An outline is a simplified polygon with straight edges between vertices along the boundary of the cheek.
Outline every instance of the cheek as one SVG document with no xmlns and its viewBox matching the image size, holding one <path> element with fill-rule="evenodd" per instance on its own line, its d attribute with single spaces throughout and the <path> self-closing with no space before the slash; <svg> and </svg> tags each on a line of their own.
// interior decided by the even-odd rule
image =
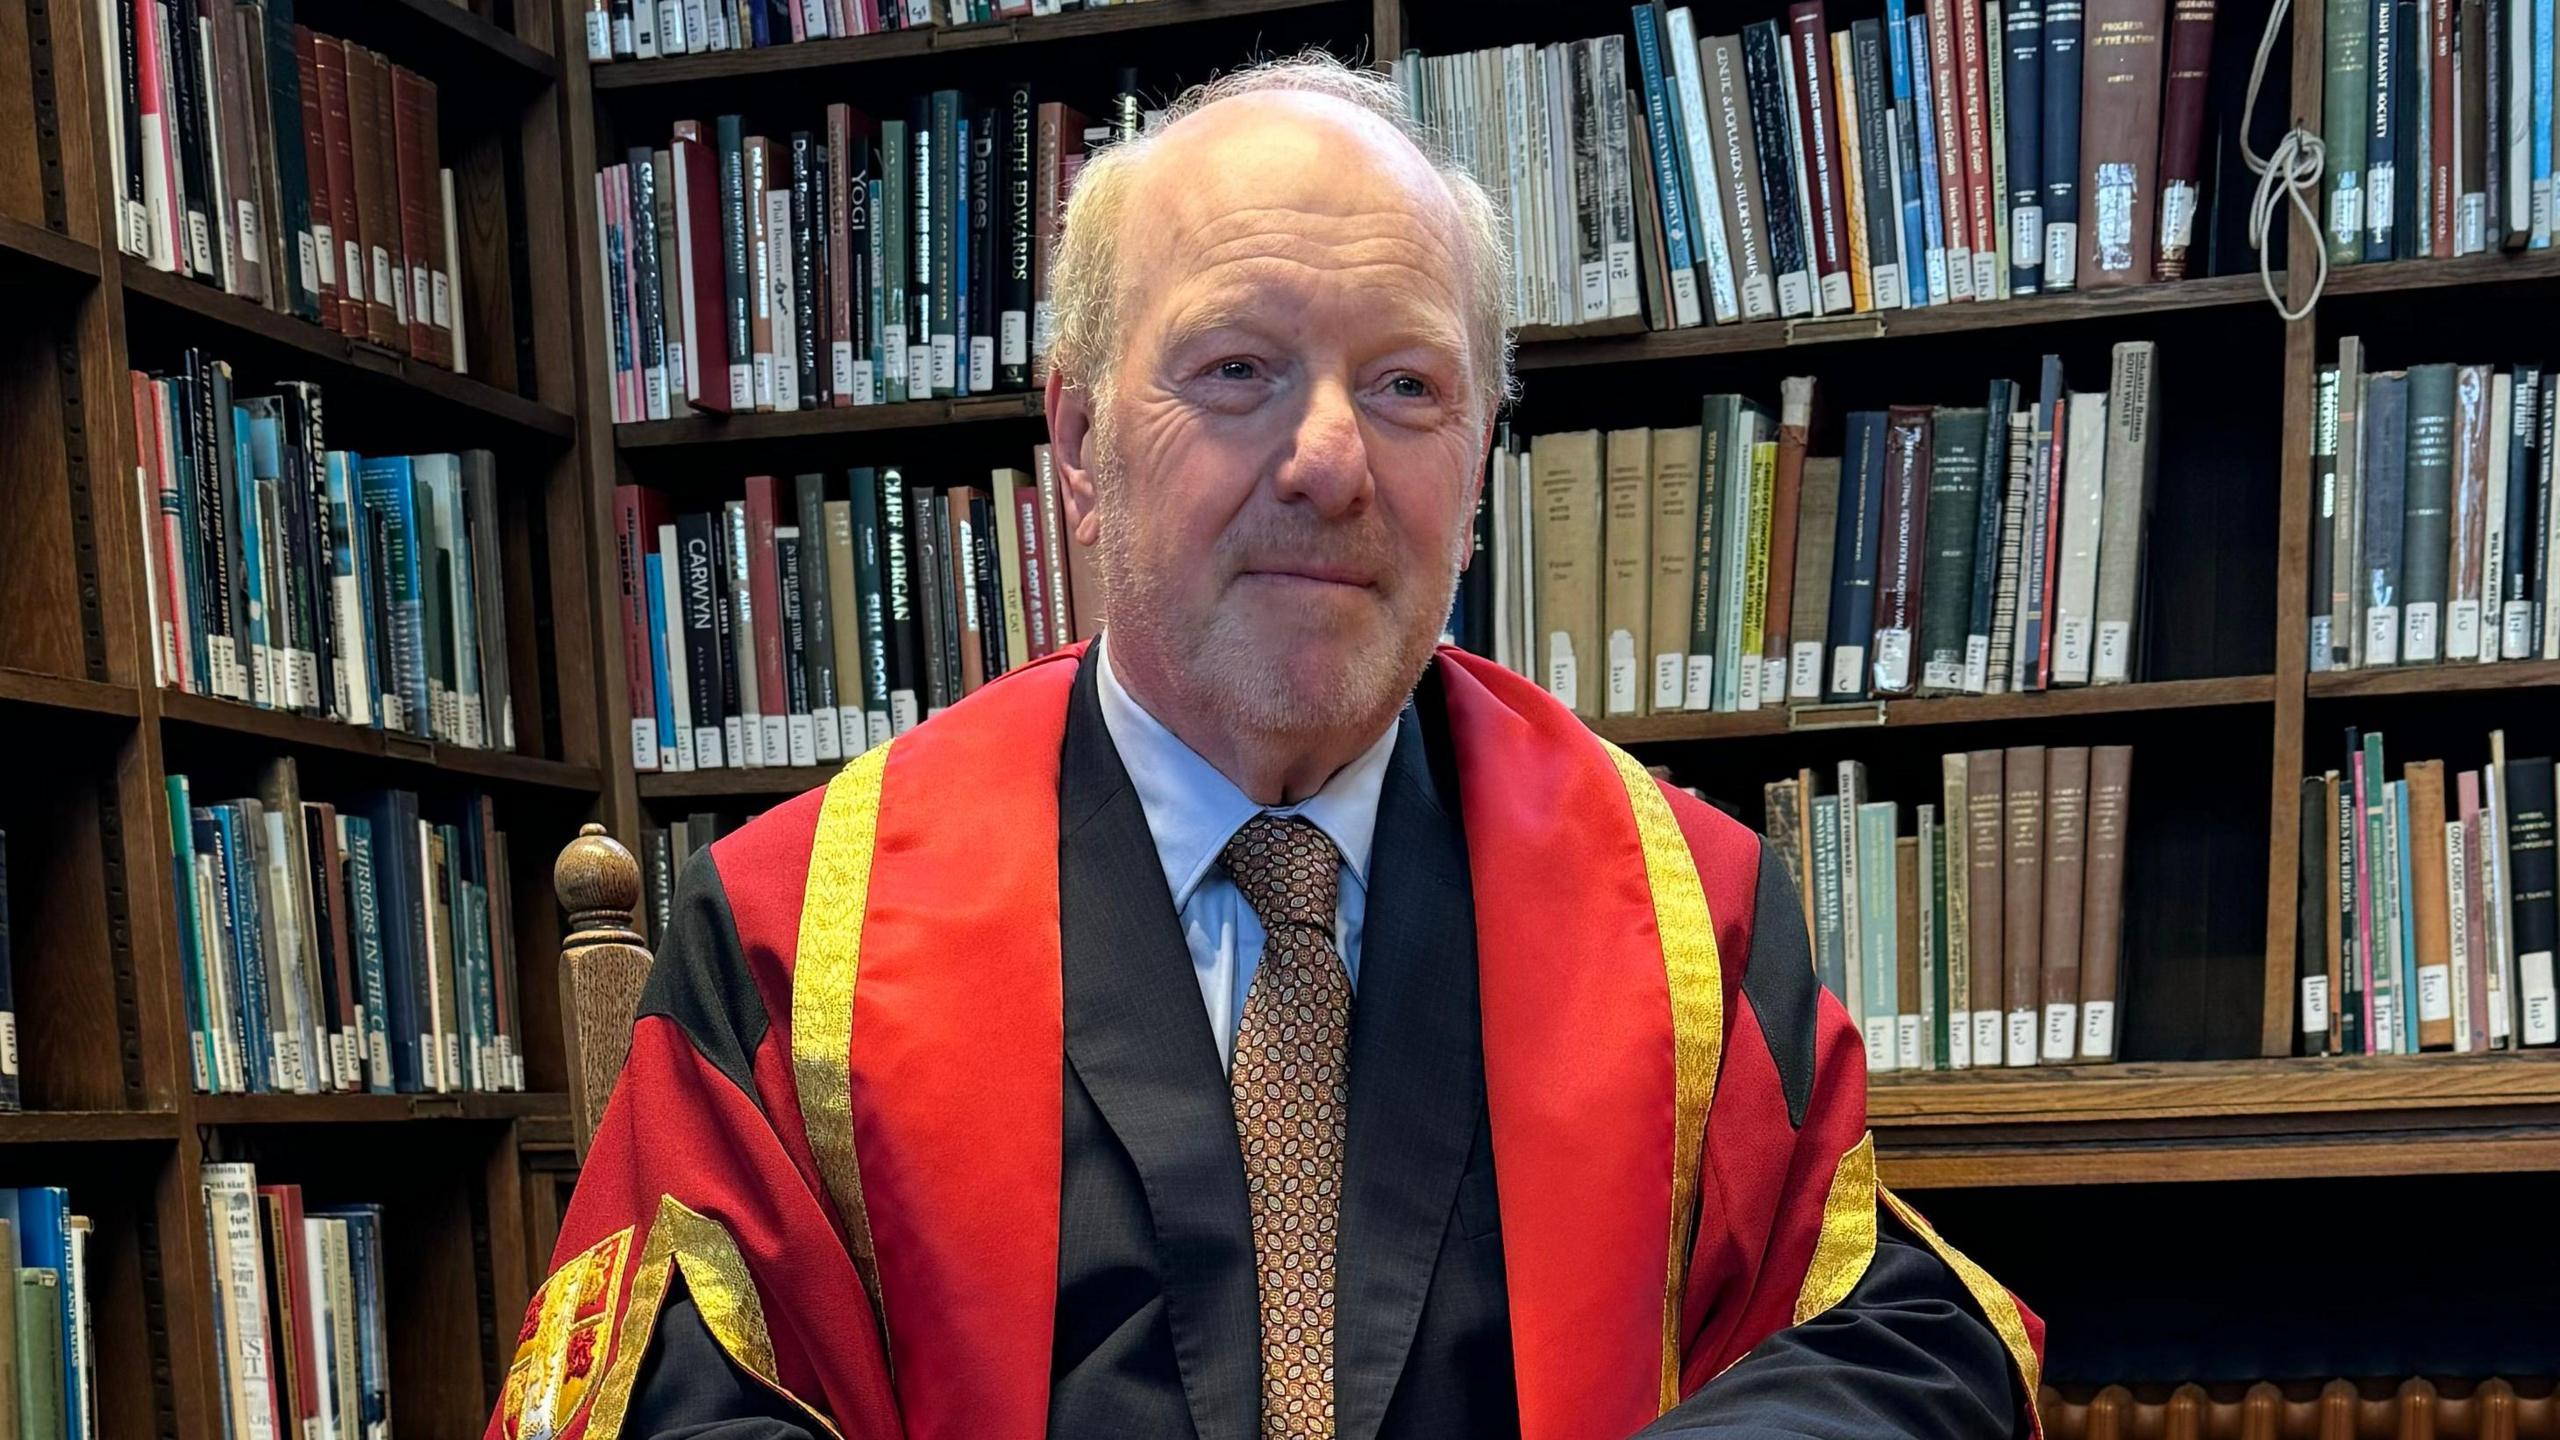
<svg viewBox="0 0 2560 1440">
<path fill-rule="evenodd" d="M 1468 435 L 1435 432 L 1400 443 L 1391 443 L 1375 450 L 1380 494 L 1412 563 L 1436 566 L 1454 559 L 1459 538 L 1473 522 L 1467 507 L 1473 451 Z"/>
<path fill-rule="evenodd" d="M 1263 448 L 1214 423 L 1165 407 L 1137 407 L 1121 440 L 1123 479 L 1128 492 L 1127 519 L 1136 531 L 1164 544 L 1189 547 L 1189 553 L 1206 556 L 1252 494 Z"/>
</svg>

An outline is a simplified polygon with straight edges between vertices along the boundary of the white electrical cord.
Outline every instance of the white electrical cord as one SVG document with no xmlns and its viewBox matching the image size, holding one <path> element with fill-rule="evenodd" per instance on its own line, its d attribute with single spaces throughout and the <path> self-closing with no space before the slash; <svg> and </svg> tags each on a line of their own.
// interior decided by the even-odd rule
<svg viewBox="0 0 2560 1440">
<path fill-rule="evenodd" d="M 2315 206 L 2325 165 L 2325 144 L 2321 136 L 2297 125 L 2286 133 L 2269 157 L 2262 159 L 2250 148 L 2249 136 L 2269 58 L 2284 28 L 2291 0 L 2276 0 L 2255 58 L 2244 105 L 2240 146 L 2245 164 L 2260 177 L 2250 212 L 2248 240 L 2259 256 L 2259 273 L 2265 294 L 2288 323 L 2310 316 L 2323 292 L 2328 273 L 2326 235 Z M 2282 206 L 2287 200 L 2306 223 L 2313 241 L 2309 247 L 2317 268 L 2309 294 L 2299 311 L 2289 308 L 2275 285 L 2268 242 Z"/>
</svg>

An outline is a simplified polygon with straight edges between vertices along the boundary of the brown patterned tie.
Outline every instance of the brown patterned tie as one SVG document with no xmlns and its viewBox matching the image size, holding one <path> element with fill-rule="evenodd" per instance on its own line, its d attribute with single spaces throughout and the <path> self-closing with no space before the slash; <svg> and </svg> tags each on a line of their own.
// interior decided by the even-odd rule
<svg viewBox="0 0 2560 1440">
<path fill-rule="evenodd" d="M 1265 813 L 1242 826 L 1222 851 L 1223 866 L 1267 930 L 1266 942 L 1235 1036 L 1231 1093 L 1248 1186 L 1261 1311 L 1262 1432 L 1266 1440 L 1330 1440 L 1334 1433 L 1334 1318 L 1336 1258 L 1347 1108 L 1347 1043 L 1352 989 L 1334 942 L 1339 853 L 1330 839 L 1310 822 Z"/>
</svg>

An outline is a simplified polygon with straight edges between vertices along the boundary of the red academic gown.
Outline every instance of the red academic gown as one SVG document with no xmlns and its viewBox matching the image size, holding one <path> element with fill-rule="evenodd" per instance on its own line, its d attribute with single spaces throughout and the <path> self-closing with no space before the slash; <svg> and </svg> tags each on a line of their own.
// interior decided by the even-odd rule
<svg viewBox="0 0 2560 1440">
<path fill-rule="evenodd" d="M 726 980 L 667 978 L 726 990 L 693 1008 L 728 1016 L 710 1036 L 644 1012 L 566 1219 L 551 1276 L 532 1298 L 490 1440 L 618 1440 L 674 1281 L 722 1353 L 778 1415 L 847 1440 L 1035 1440 L 1046 1428 L 1060 1246 L 1061 1046 L 1058 756 L 1081 647 L 1020 670 L 711 847 L 745 963 Z M 1530 683 L 1480 658 L 1446 649 L 1437 656 L 1475 907 L 1484 1089 L 1494 1148 L 1520 1432 L 1531 1440 L 1613 1440 L 1640 1430 L 1777 1334 L 1841 1304 L 1877 1256 L 1880 1226 L 1940 1254 L 2011 1359 L 2020 1433 L 2042 1435 L 2033 1404 L 2044 1338 L 2039 1320 L 1876 1182 L 1857 1027 L 1827 994 L 1812 1027 L 1813 1076 L 1790 1083 L 1743 992 L 1763 862 L 1755 834 L 1649 775 Z"/>
</svg>

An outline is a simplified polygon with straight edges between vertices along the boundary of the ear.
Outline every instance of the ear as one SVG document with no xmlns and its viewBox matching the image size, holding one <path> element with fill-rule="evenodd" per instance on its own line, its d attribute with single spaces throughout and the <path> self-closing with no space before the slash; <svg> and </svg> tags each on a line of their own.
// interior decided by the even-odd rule
<svg viewBox="0 0 2560 1440">
<path fill-rule="evenodd" d="M 1098 493 L 1089 448 L 1093 423 L 1091 390 L 1081 386 L 1068 386 L 1058 368 L 1051 366 L 1043 399 L 1051 442 L 1051 457 L 1060 477 L 1070 535 L 1076 545 L 1091 549 L 1099 540 Z"/>
</svg>

